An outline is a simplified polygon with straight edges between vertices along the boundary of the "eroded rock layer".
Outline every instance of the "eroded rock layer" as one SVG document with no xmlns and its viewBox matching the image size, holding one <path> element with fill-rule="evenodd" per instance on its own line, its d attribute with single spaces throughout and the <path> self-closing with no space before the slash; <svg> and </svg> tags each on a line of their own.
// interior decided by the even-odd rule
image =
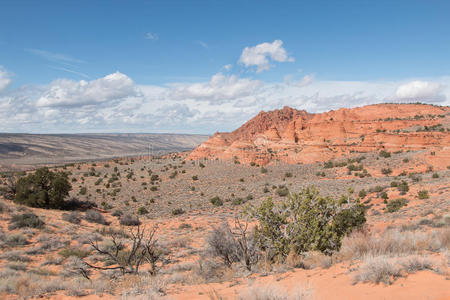
<svg viewBox="0 0 450 300">
<path fill-rule="evenodd" d="M 289 163 L 311 163 L 319 161 L 324 161 L 355 152 L 366 152 L 384 150 L 389 151 L 429 149 L 448 150 L 450 146 L 450 107 L 444 107 L 421 104 L 379 104 L 349 109 L 343 108 L 335 111 L 313 114 L 288 107 L 281 109 L 267 112 L 263 111 L 231 133 L 216 133 L 198 147 L 187 158 L 192 160 L 207 159 L 235 160 L 241 163 L 254 163 L 264 165 L 274 161 L 281 161 Z"/>
</svg>

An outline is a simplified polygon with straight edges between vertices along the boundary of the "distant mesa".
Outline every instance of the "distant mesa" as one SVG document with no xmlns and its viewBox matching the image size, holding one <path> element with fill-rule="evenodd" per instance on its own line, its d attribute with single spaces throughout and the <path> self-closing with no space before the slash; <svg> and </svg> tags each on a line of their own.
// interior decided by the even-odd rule
<svg viewBox="0 0 450 300">
<path fill-rule="evenodd" d="M 378 151 L 383 149 L 389 151 L 429 149 L 450 149 L 450 106 L 436 106 L 424 104 L 377 104 L 349 109 L 345 108 L 322 113 L 314 114 L 288 107 L 277 110 L 266 112 L 262 111 L 239 128 L 229 133 L 216 133 L 190 153 L 188 160 L 209 159 L 234 160 L 244 164 L 254 163 L 264 165 L 277 161 L 293 164 L 321 162 L 352 153 Z"/>
</svg>

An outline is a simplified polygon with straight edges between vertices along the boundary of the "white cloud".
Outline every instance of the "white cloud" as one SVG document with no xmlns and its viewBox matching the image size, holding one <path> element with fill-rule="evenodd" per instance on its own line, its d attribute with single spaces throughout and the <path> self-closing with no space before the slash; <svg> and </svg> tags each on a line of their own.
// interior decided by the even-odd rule
<svg viewBox="0 0 450 300">
<path fill-rule="evenodd" d="M 276 40 L 271 43 L 267 43 L 267 42 L 259 44 L 253 47 L 247 47 L 243 50 L 239 60 L 239 64 L 240 63 L 247 67 L 257 67 L 256 72 L 261 72 L 270 69 L 270 65 L 269 58 L 274 61 L 279 62 L 293 62 L 294 58 L 288 56 L 286 51 L 283 47 L 283 41 L 279 40 Z"/>
<path fill-rule="evenodd" d="M 312 84 L 315 78 L 315 75 L 313 74 L 303 76 L 300 80 L 294 80 L 292 75 L 289 75 L 285 76 L 284 80 L 286 84 L 293 85 L 299 87 L 307 86 L 308 85 Z"/>
<path fill-rule="evenodd" d="M 398 90 L 409 81 L 324 81 L 309 75 L 277 83 L 270 83 L 233 75 L 215 74 L 207 81 L 195 83 L 181 83 L 161 85 L 137 85 L 127 75 L 118 72 L 90 81 L 75 81 L 64 79 L 58 79 L 45 86 L 26 86 L 5 90 L 0 97 L 0 132 L 16 131 L 49 133 L 66 132 L 169 132 L 212 133 L 216 131 L 229 131 L 235 129 L 262 110 L 270 110 L 280 108 L 286 105 L 311 112 L 320 112 L 343 107 L 352 107 L 383 102 L 414 102 L 418 100 L 398 98 Z M 436 92 L 441 98 L 424 100 L 446 106 L 450 104 L 450 77 L 442 77 L 427 81 L 439 85 L 441 89 L 429 89 Z"/>
<path fill-rule="evenodd" d="M 230 71 L 232 69 L 232 65 L 230 64 L 225 65 L 223 68 L 223 69 L 227 70 L 225 71 Z"/>
<path fill-rule="evenodd" d="M 0 68 L 0 92 L 1 92 L 7 88 L 11 83 L 13 81 L 10 79 L 10 75 L 1 65 Z"/>
<path fill-rule="evenodd" d="M 226 76 L 221 73 L 217 73 L 211 78 L 209 82 L 184 85 L 178 85 L 174 86 L 169 95 L 175 99 L 193 99 L 201 101 L 208 101 L 211 103 L 221 103 L 239 98 L 245 97 L 255 92 L 263 84 L 260 81 L 247 78 L 240 78 L 235 75 Z"/>
<path fill-rule="evenodd" d="M 93 105 L 125 98 L 133 96 L 137 93 L 133 81 L 127 76 L 119 72 L 117 72 L 89 82 L 84 80 L 77 82 L 71 80 L 63 79 L 56 80 L 52 82 L 45 93 L 37 100 L 37 106 L 47 107 L 58 106 L 78 106 Z"/>
<path fill-rule="evenodd" d="M 159 39 L 159 36 L 155 33 L 147 32 L 145 35 L 145 39 L 154 40 L 155 40 L 155 41 Z"/>
<path fill-rule="evenodd" d="M 397 98 L 401 99 L 424 100 L 438 100 L 443 98 L 441 93 L 444 87 L 440 83 L 423 81 L 416 80 L 405 84 L 401 85 L 397 88 L 396 93 Z"/>
</svg>

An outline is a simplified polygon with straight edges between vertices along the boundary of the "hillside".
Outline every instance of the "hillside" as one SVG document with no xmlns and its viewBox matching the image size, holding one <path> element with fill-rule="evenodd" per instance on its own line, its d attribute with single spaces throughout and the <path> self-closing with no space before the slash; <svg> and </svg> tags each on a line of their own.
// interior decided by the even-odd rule
<svg viewBox="0 0 450 300">
<path fill-rule="evenodd" d="M 23 169 L 32 167 L 38 164 L 62 164 L 70 162 L 105 159 L 109 158 L 118 157 L 144 155 L 148 155 L 150 149 L 151 154 L 158 155 L 173 152 L 191 150 L 202 142 L 208 138 L 204 135 L 172 134 L 62 134 L 58 135 L 22 134 L 6 134 L 0 134 L 0 170 L 12 168 L 15 169 Z"/>
<path fill-rule="evenodd" d="M 450 144 L 450 108 L 421 104 L 378 104 L 349 109 L 345 108 L 334 111 L 314 114 L 288 107 L 278 110 L 262 112 L 231 133 L 217 133 L 198 147 L 190 154 L 189 159 L 193 160 L 202 159 L 213 159 L 234 160 L 243 163 L 254 163 L 263 165 L 276 161 L 282 161 L 288 163 L 310 163 L 324 161 L 352 153 L 360 153 L 383 150 L 391 151 L 428 149 L 445 150 Z"/>
</svg>

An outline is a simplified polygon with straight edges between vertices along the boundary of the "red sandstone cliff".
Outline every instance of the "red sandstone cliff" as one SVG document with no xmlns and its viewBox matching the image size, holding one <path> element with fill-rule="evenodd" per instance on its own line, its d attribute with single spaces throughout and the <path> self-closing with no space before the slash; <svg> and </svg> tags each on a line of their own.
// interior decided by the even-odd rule
<svg viewBox="0 0 450 300">
<path fill-rule="evenodd" d="M 261 112 L 232 133 L 216 133 L 205 142 L 199 146 L 189 155 L 187 159 L 236 159 L 243 163 L 254 162 L 258 164 L 266 164 L 276 160 L 292 163 L 308 163 L 328 160 L 352 152 L 366 152 L 384 149 L 391 151 L 450 147 L 450 107 L 443 107 L 421 104 L 379 104 L 349 109 L 343 108 L 335 111 L 313 114 L 287 107 L 269 112 Z"/>
</svg>

